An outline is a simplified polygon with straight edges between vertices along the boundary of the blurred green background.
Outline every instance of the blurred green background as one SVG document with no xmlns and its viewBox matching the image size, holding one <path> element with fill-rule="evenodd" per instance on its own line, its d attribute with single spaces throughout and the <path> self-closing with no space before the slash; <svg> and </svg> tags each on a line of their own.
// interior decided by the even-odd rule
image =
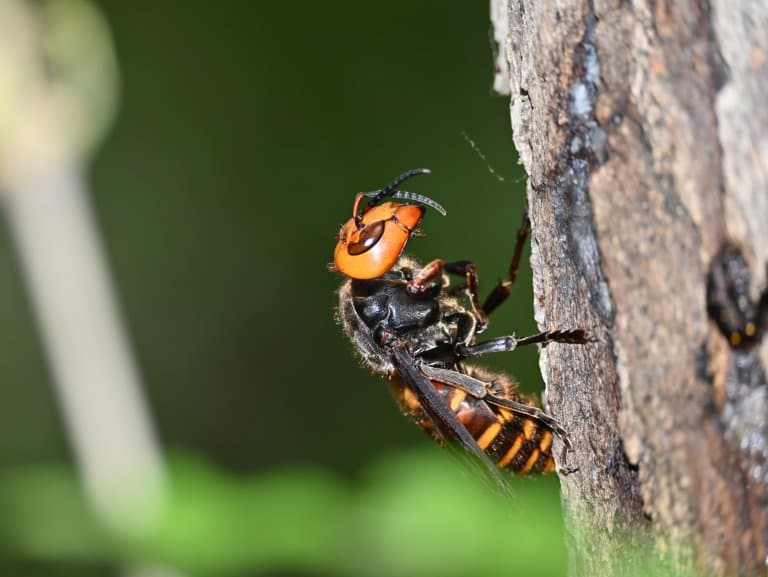
<svg viewBox="0 0 768 577">
<path fill-rule="evenodd" d="M 0 235 L 0 314 L 3 320 L 0 366 L 0 503 L 5 509 L 0 550 L 5 575 L 105 575 L 136 557 L 168 564 L 199 575 L 432 575 L 557 575 L 565 567 L 555 479 L 520 480 L 514 504 L 500 507 L 398 413 L 383 382 L 360 367 L 332 317 L 340 278 L 327 271 L 338 228 L 349 216 L 354 193 L 379 187 L 406 169 L 429 166 L 434 175 L 413 180 L 408 189 L 429 195 L 448 209 L 447 218 L 430 212 L 422 225 L 427 236 L 413 241 L 407 250 L 419 258 L 475 259 L 484 295 L 505 272 L 520 219 L 524 187 L 511 139 L 507 99 L 492 93 L 493 55 L 487 2 L 395 2 L 97 2 L 109 24 L 120 69 L 120 103 L 116 122 L 88 169 L 92 197 L 128 328 L 145 379 L 158 433 L 173 458 L 178 504 L 160 535 L 149 543 L 117 543 L 102 535 L 82 507 L 47 369 L 7 228 Z M 488 335 L 534 332 L 528 261 L 511 300 L 495 317 Z M 528 391 L 541 388 L 533 350 L 488 359 L 487 364 L 513 372 Z M 461 133 L 474 140 L 504 181 L 498 181 Z"/>
</svg>

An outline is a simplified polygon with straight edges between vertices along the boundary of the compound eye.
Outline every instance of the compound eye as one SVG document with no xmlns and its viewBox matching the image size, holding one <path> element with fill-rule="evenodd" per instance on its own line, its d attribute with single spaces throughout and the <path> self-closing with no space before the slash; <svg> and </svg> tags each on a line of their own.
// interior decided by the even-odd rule
<svg viewBox="0 0 768 577">
<path fill-rule="evenodd" d="M 347 247 L 348 254 L 353 255 L 358 255 L 364 253 L 372 248 L 380 239 L 383 235 L 385 230 L 386 221 L 380 220 L 367 226 L 360 231 L 359 238 L 356 242 L 351 242 Z"/>
</svg>

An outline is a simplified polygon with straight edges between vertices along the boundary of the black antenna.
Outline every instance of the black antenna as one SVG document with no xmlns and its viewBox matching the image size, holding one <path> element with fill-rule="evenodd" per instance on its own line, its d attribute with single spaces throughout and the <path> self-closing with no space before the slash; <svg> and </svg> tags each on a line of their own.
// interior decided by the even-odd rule
<svg viewBox="0 0 768 577">
<path fill-rule="evenodd" d="M 396 178 L 386 186 L 384 188 L 364 193 L 364 196 L 371 198 L 367 206 L 372 206 L 376 204 L 386 197 L 392 196 L 398 186 L 407 180 L 415 176 L 427 174 L 431 174 L 431 170 L 426 168 L 420 168 L 418 169 L 413 169 L 405 172 Z"/>
<path fill-rule="evenodd" d="M 430 198 L 420 194 L 407 191 L 397 190 L 388 195 L 394 198 L 413 201 L 430 207 L 434 209 L 442 215 L 445 216 L 447 213 L 443 206 Z M 363 196 L 370 197 L 377 195 L 380 191 L 372 191 L 367 193 L 363 193 Z"/>
<path fill-rule="evenodd" d="M 426 196 L 420 194 L 407 191 L 396 190 L 398 186 L 407 180 L 415 176 L 426 174 L 431 174 L 431 170 L 426 168 L 419 168 L 410 170 L 400 175 L 382 189 L 360 193 L 364 196 L 371 199 L 367 204 L 367 208 L 374 206 L 384 198 L 390 197 L 418 202 L 434 209 L 442 215 L 446 215 L 446 211 L 440 204 Z"/>
</svg>

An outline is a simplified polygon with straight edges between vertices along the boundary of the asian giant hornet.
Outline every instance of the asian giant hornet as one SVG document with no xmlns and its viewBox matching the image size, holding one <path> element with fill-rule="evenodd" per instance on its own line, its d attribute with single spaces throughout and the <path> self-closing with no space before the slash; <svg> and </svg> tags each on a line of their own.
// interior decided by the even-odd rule
<svg viewBox="0 0 768 577">
<path fill-rule="evenodd" d="M 521 346 L 550 342 L 585 343 L 589 340 L 584 329 L 547 331 L 520 339 L 510 335 L 478 342 L 477 335 L 486 328 L 491 314 L 507 299 L 516 276 L 530 224 L 526 213 L 517 238 L 508 274 L 480 305 L 476 267 L 472 261 L 445 262 L 438 258 L 423 266 L 401 252 L 418 227 L 427 207 L 445 215 L 443 207 L 426 196 L 397 189 L 402 183 L 414 176 L 431 173 L 427 168 L 405 172 L 382 189 L 356 194 L 350 219 L 340 228 L 332 268 L 348 277 L 339 291 L 338 320 L 363 361 L 375 372 L 387 376 L 395 399 L 402 411 L 441 444 L 460 449 L 473 460 L 481 462 L 497 482 L 499 468 L 518 473 L 549 472 L 555 469 L 552 447 L 553 436 L 557 436 L 563 445 L 561 471 L 567 474 L 566 455 L 573 448 L 569 436 L 557 420 L 540 409 L 532 399 L 518 392 L 515 379 L 464 362 L 469 359 L 489 353 L 511 351 Z M 464 283 L 451 288 L 448 273 L 461 277 Z"/>
</svg>

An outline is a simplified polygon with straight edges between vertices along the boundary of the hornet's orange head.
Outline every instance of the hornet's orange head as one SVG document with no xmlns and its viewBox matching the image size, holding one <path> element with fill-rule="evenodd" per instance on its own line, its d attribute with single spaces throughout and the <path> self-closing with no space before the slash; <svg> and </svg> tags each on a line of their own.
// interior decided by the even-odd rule
<svg viewBox="0 0 768 577">
<path fill-rule="evenodd" d="M 380 203 L 382 199 L 389 197 L 415 201 L 422 205 L 430 206 L 444 215 L 445 211 L 439 204 L 424 196 L 410 192 L 396 190 L 401 183 L 413 176 L 430 173 L 429 169 L 415 169 L 401 175 L 383 189 L 357 194 L 353 206 L 353 216 L 341 227 L 334 255 L 334 265 L 337 270 L 349 277 L 362 280 L 375 278 L 384 274 L 395 265 L 407 242 L 419 223 L 425 211 L 424 207 L 416 204 L 401 204 L 389 201 Z M 362 200 L 367 197 L 371 199 L 364 208 L 360 207 Z"/>
</svg>

